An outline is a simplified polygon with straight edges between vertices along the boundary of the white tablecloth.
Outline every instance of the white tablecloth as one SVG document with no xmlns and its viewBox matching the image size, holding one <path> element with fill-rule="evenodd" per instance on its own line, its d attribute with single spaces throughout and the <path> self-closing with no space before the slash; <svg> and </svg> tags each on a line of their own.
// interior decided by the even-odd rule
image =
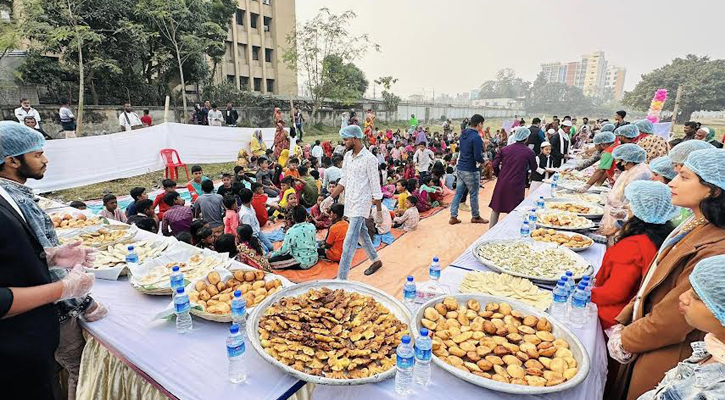
<svg viewBox="0 0 725 400">
<path fill-rule="evenodd" d="M 477 399 L 495 399 L 518 400 L 540 399 L 551 400 L 595 400 L 602 399 L 607 373 L 607 353 L 605 339 L 597 315 L 593 312 L 588 323 L 582 328 L 570 328 L 589 352 L 590 362 L 590 371 L 585 381 L 576 387 L 564 392 L 535 396 L 512 395 L 493 391 L 462 381 L 433 364 L 431 384 L 424 388 L 414 384 L 414 391 L 410 398 L 446 400 Z M 449 267 L 442 271 L 441 283 L 448 286 L 456 294 L 461 281 L 468 270 L 489 270 L 472 255 L 472 249 L 480 240 L 518 238 L 524 211 L 535 207 L 535 203 L 539 196 L 549 197 L 550 189 L 549 184 L 544 184 L 521 203 L 518 208 L 475 242 Z M 317 386 L 313 396 L 315 400 L 374 399 L 379 400 L 400 398 L 394 390 L 394 378 L 381 383 L 349 387 Z M 591 263 L 596 272 L 600 266 L 603 255 L 606 249 L 604 245 L 596 244 L 580 254 Z"/>
<path fill-rule="evenodd" d="M 285 399 L 299 388 L 298 380 L 282 372 L 261 359 L 251 347 L 247 348 L 246 364 L 248 369 L 248 381 L 234 386 L 228 379 L 228 363 L 226 355 L 226 339 L 230 324 L 212 322 L 193 317 L 193 331 L 185 335 L 177 334 L 174 321 L 156 320 L 152 317 L 168 305 L 170 296 L 151 296 L 138 293 L 126 280 L 116 281 L 96 280 L 91 296 L 110 307 L 108 315 L 100 321 L 84 324 L 85 328 L 113 352 L 120 354 L 179 399 L 196 399 L 200 400 L 219 399 Z"/>
</svg>

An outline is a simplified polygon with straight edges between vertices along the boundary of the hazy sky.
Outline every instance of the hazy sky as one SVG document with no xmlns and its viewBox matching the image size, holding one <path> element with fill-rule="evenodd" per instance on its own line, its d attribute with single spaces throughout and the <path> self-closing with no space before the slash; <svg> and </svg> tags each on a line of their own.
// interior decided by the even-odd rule
<svg viewBox="0 0 725 400">
<path fill-rule="evenodd" d="M 351 9 L 359 15 L 350 28 L 355 33 L 368 33 L 381 47 L 381 53 L 369 53 L 356 64 L 362 68 L 370 82 L 380 76 L 391 75 L 400 79 L 393 90 L 405 96 L 425 91 L 428 97 L 432 92 L 453 94 L 468 91 L 493 78 L 499 69 L 509 67 L 526 80 L 534 81 L 542 63 L 560 61 L 578 61 L 583 54 L 602 49 L 609 63 L 627 68 L 625 89 L 632 89 L 643 74 L 668 63 L 672 58 L 690 53 L 725 59 L 725 29 L 721 20 L 725 14 L 725 2 L 717 0 L 605 0 L 447 0 L 296 0 L 298 23 L 314 17 L 322 6 L 336 13 Z"/>
</svg>

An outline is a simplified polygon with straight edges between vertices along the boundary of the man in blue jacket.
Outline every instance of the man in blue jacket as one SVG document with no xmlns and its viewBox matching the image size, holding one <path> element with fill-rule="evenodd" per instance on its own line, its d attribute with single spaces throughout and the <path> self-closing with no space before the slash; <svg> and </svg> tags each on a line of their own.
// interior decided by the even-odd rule
<svg viewBox="0 0 725 400">
<path fill-rule="evenodd" d="M 457 166 L 457 180 L 456 193 L 451 204 L 451 217 L 448 224 L 454 225 L 461 222 L 458 218 L 458 211 L 460 202 L 466 190 L 470 193 L 472 218 L 471 223 L 488 223 L 488 221 L 480 216 L 479 210 L 478 199 L 480 179 L 480 164 L 484 163 L 483 152 L 483 142 L 479 134 L 485 120 L 481 115 L 476 114 L 471 117 L 467 129 L 463 131 L 460 137 L 459 150 L 459 156 Z"/>
</svg>

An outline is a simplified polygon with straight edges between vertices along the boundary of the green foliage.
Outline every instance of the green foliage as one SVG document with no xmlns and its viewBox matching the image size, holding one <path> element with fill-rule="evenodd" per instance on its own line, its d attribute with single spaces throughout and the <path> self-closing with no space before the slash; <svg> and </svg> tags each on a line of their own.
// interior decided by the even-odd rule
<svg viewBox="0 0 725 400">
<path fill-rule="evenodd" d="M 328 55 L 323 61 L 323 84 L 314 90 L 325 95 L 325 97 L 339 102 L 345 105 L 350 105 L 354 103 L 363 96 L 369 84 L 362 70 L 361 70 L 351 62 L 347 63 L 339 56 L 335 55 Z"/>
<path fill-rule="evenodd" d="M 676 92 L 679 85 L 683 86 L 679 107 L 680 113 L 677 118 L 678 122 L 689 120 L 692 113 L 701 110 L 706 111 L 721 110 L 725 108 L 725 60 L 710 60 L 708 56 L 700 57 L 691 54 L 683 58 L 676 58 L 670 63 L 642 76 L 642 79 L 632 91 L 625 93 L 623 101 L 627 106 L 643 111 L 648 110 L 653 96 L 656 90 L 663 88 L 668 90 L 668 98 L 664 106 L 664 110 L 673 110 Z"/>
<path fill-rule="evenodd" d="M 516 98 L 526 96 L 530 89 L 531 83 L 523 80 L 519 77 L 516 77 L 515 72 L 509 68 L 498 71 L 496 79 L 484 82 L 480 87 L 479 99 L 502 98 Z"/>
<path fill-rule="evenodd" d="M 580 115 L 594 111 L 594 106 L 592 98 L 585 96 L 581 89 L 561 83 L 546 83 L 537 79 L 537 83 L 535 83 L 530 92 L 526 102 L 526 109 L 528 113 L 548 113 L 557 114 Z"/>
<path fill-rule="evenodd" d="M 271 97 L 261 96 L 249 91 L 243 91 L 239 89 L 233 84 L 225 82 L 217 84 L 207 85 L 203 87 L 201 95 L 203 99 L 208 100 L 219 105 L 225 104 L 231 102 L 240 109 L 249 108 L 268 108 L 279 107 L 284 109 L 289 107 L 289 101 L 279 100 Z"/>
<path fill-rule="evenodd" d="M 375 83 L 381 85 L 384 89 L 382 93 L 383 101 L 385 105 L 387 111 L 397 111 L 398 106 L 402 99 L 391 91 L 392 85 L 396 83 L 399 80 L 390 76 L 384 76 L 386 77 L 381 77 L 376 80 L 375 79 Z"/>
</svg>

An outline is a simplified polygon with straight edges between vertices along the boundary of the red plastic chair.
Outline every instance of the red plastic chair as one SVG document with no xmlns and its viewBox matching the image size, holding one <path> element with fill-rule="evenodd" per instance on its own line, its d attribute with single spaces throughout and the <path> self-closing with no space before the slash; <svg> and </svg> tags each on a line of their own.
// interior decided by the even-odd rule
<svg viewBox="0 0 725 400">
<path fill-rule="evenodd" d="M 187 164 L 181 162 L 180 157 L 176 149 L 161 149 L 160 153 L 165 162 L 165 178 L 177 181 L 179 176 L 178 173 L 178 168 L 183 167 L 185 171 L 187 176 L 187 180 L 190 180 L 190 176 Z M 174 159 L 175 156 L 176 162 Z"/>
</svg>

